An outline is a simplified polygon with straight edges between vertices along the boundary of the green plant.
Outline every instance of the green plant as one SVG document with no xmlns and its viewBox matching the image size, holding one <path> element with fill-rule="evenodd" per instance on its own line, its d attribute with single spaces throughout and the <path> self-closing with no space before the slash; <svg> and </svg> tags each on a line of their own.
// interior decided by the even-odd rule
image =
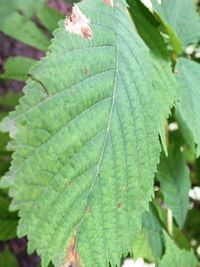
<svg viewBox="0 0 200 267">
<path fill-rule="evenodd" d="M 129 253 L 135 257 L 141 256 L 150 262 L 155 262 L 160 267 L 198 267 L 198 262 L 187 238 L 196 238 L 196 233 L 186 235 L 182 232 L 189 207 L 189 190 L 192 183 L 199 185 L 199 174 L 189 170 L 188 166 L 194 167 L 200 154 L 200 129 L 199 110 L 200 96 L 199 87 L 200 67 L 198 63 L 189 59 L 184 50 L 187 45 L 200 41 L 198 29 L 193 32 L 193 24 L 199 24 L 199 18 L 189 0 L 183 2 L 188 6 L 188 15 L 195 17 L 194 22 L 188 26 L 187 31 L 180 33 L 179 24 L 174 23 L 173 17 L 162 15 L 170 9 L 166 1 L 159 7 L 154 0 L 153 10 L 148 10 L 141 1 L 121 0 L 116 1 L 84 0 L 73 8 L 72 18 L 60 22 L 46 56 L 31 68 L 24 94 L 15 110 L 1 122 L 0 127 L 3 132 L 9 132 L 12 139 L 9 148 L 15 151 L 10 169 L 0 182 L 1 188 L 9 188 L 9 194 L 12 199 L 10 209 L 14 211 L 19 210 L 18 237 L 27 235 L 29 240 L 29 252 L 36 250 L 42 258 L 42 266 L 47 266 L 51 260 L 55 266 L 110 266 L 120 266 L 122 257 L 126 257 Z M 37 38 L 34 46 L 45 51 L 48 42 L 40 43 Z M 173 121 L 179 127 L 177 131 L 170 131 L 170 125 Z M 23 39 L 25 34 L 20 31 L 19 37 L 31 45 L 29 39 Z M 14 76 L 24 78 L 25 71 Z M 160 186 L 159 192 L 154 192 L 154 186 Z M 32 63 L 25 60 L 27 70 Z M 182 3 L 176 0 L 177 11 Z M 8 71 L 1 78 L 9 78 Z M 192 38 L 187 37 L 192 30 Z M 8 70 L 13 70 L 8 63 Z M 14 14 L 9 17 L 14 19 Z"/>
</svg>

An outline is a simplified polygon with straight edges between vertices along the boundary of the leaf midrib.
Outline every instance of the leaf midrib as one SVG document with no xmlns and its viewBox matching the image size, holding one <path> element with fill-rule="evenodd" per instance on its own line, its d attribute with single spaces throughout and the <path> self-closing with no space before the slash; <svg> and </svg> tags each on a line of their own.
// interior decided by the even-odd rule
<svg viewBox="0 0 200 267">
<path fill-rule="evenodd" d="M 119 38 L 117 34 L 117 32 L 115 32 L 116 36 L 116 73 L 114 82 L 114 86 L 112 100 L 110 112 L 108 121 L 108 125 L 106 131 L 104 141 L 102 147 L 102 151 L 101 149 L 100 156 L 98 162 L 96 171 L 93 182 L 89 190 L 86 207 L 87 207 L 89 199 L 90 193 L 91 195 L 95 184 L 97 180 L 101 165 L 107 142 L 110 131 L 111 124 L 113 111 L 114 109 L 115 102 L 115 98 L 117 86 L 117 80 L 119 64 Z M 77 230 L 75 246 L 76 248 L 78 241 L 78 236 L 80 232 L 82 223 L 83 223 L 85 216 L 86 212 L 85 210 L 79 224 L 78 225 L 78 230 Z"/>
</svg>

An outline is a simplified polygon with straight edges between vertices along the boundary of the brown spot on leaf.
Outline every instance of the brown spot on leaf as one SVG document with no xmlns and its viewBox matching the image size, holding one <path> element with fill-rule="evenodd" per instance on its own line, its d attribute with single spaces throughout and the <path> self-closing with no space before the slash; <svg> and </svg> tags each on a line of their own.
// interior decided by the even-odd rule
<svg viewBox="0 0 200 267">
<path fill-rule="evenodd" d="M 92 29 L 90 28 L 89 24 L 89 20 L 81 11 L 77 5 L 74 5 L 72 11 L 72 13 L 70 17 L 65 19 L 64 23 L 66 31 L 70 33 L 73 33 L 81 36 L 84 38 L 88 39 L 92 39 L 93 35 Z"/>
<path fill-rule="evenodd" d="M 88 69 L 85 68 L 84 70 L 84 74 L 87 75 L 88 75 Z"/>
<path fill-rule="evenodd" d="M 77 251 L 76 250 L 75 246 L 76 242 L 76 238 L 77 237 L 73 236 L 70 242 L 70 244 L 68 248 L 67 246 L 66 253 L 66 261 L 62 267 L 72 267 L 70 266 L 77 267 L 81 267 L 80 262 L 80 257 Z"/>
<path fill-rule="evenodd" d="M 71 187 L 72 183 L 72 181 L 68 181 L 67 183 L 67 187 Z"/>
<path fill-rule="evenodd" d="M 118 208 L 124 208 L 124 203 L 120 204 L 119 202 L 118 204 Z"/>
<path fill-rule="evenodd" d="M 91 212 L 91 208 L 89 207 L 87 207 L 86 210 L 87 213 L 90 213 Z"/>
<path fill-rule="evenodd" d="M 114 5 L 113 0 L 103 0 L 104 4 L 105 2 L 106 4 L 111 6 L 114 7 Z"/>
</svg>

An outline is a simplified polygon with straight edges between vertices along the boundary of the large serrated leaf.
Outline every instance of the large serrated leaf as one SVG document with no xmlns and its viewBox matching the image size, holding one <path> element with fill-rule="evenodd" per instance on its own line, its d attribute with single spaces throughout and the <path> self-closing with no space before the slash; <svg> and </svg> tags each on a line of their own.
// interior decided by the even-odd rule
<svg viewBox="0 0 200 267">
<path fill-rule="evenodd" d="M 169 150 L 168 157 L 162 154 L 157 176 L 159 178 L 161 186 L 161 192 L 163 193 L 165 201 L 168 206 L 172 211 L 175 219 L 180 227 L 183 227 L 186 217 L 189 206 L 189 190 L 191 186 L 190 182 L 189 171 L 185 160 L 182 152 L 181 152 L 179 147 L 170 147 Z"/>
<path fill-rule="evenodd" d="M 151 53 L 153 65 L 153 72 L 152 76 L 153 84 L 155 91 L 157 99 L 159 99 L 158 104 L 162 103 L 162 112 L 159 113 L 161 125 L 160 126 L 160 134 L 163 146 L 167 155 L 167 147 L 165 135 L 165 125 L 164 121 L 166 117 L 166 114 L 170 114 L 170 109 L 173 105 L 175 101 L 176 97 L 176 83 L 174 75 L 171 69 L 171 63 L 169 59 L 168 53 L 163 39 L 160 33 L 157 28 L 155 20 L 153 16 L 143 4 L 138 0 L 132 1 L 128 0 L 129 6 L 129 10 L 131 14 L 134 21 L 136 27 L 140 35 L 149 48 Z M 159 75 L 162 82 L 157 83 L 157 78 Z M 154 81 L 153 76 L 156 76 Z"/>
<path fill-rule="evenodd" d="M 112 7 L 105 4 L 100 0 L 86 0 L 78 6 L 90 20 L 93 33 L 93 39 L 85 39 L 77 35 L 67 33 L 62 21 L 56 33 L 49 54 L 30 72 L 31 78 L 24 89 L 25 94 L 15 112 L 2 122 L 1 130 L 8 130 L 13 139 L 12 146 L 15 150 L 13 163 L 9 173 L 3 178 L 2 186 L 10 186 L 10 196 L 14 198 L 12 202 L 12 209 L 19 209 L 20 221 L 18 232 L 20 236 L 27 234 L 29 239 L 29 251 L 36 249 L 41 256 L 45 267 L 51 259 L 56 266 L 61 266 L 66 259 L 67 263 L 90 267 L 114 265 L 119 265 L 122 254 L 126 255 L 130 251 L 134 235 L 140 230 L 142 222 L 142 214 L 148 207 L 148 203 L 153 195 L 153 179 L 161 148 L 158 135 L 164 118 L 168 116 L 169 107 L 162 106 L 156 94 L 154 84 L 161 85 L 163 81 L 159 74 L 153 71 L 152 59 L 147 48 L 134 29 L 132 21 L 123 5 L 119 4 Z M 166 115 L 161 118 L 161 113 Z"/>
<path fill-rule="evenodd" d="M 195 141 L 197 145 L 197 157 L 200 156 L 200 119 L 199 115 L 200 111 L 200 105 L 199 107 L 200 99 L 199 81 L 200 73 L 200 65 L 197 63 L 188 59 L 179 58 L 177 64 L 177 75 L 178 85 L 177 95 L 179 99 L 178 106 L 177 104 L 180 115 L 185 122 L 187 127 L 189 128 L 193 135 Z"/>
</svg>

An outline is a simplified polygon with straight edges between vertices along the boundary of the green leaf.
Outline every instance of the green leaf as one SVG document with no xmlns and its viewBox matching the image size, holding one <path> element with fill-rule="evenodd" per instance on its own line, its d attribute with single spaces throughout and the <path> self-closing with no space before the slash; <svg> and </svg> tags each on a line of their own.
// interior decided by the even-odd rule
<svg viewBox="0 0 200 267">
<path fill-rule="evenodd" d="M 196 144 L 197 144 L 197 157 L 200 156 L 200 115 L 199 117 L 200 111 L 200 105 L 199 107 L 200 99 L 199 81 L 200 73 L 200 65 L 197 63 L 187 59 L 179 58 L 177 64 L 177 79 L 179 85 L 177 91 L 177 95 L 179 99 L 177 106 L 181 116 L 192 133 Z"/>
<path fill-rule="evenodd" d="M 58 21 L 59 21 L 64 18 L 64 15 L 60 13 L 56 10 L 48 7 L 47 5 L 44 5 L 38 9 L 37 12 L 37 16 L 42 24 L 43 25 L 51 32 L 56 29 L 58 25 Z"/>
<path fill-rule="evenodd" d="M 143 232 L 136 236 L 133 242 L 132 248 L 133 258 L 135 259 L 142 258 L 150 262 L 152 262 L 154 261 L 154 257 L 153 257 L 151 249 L 148 242 L 147 238 Z"/>
<path fill-rule="evenodd" d="M 181 249 L 178 248 L 175 244 L 173 240 L 166 234 L 165 233 L 166 249 L 165 254 L 162 259 L 158 266 L 159 267 L 164 267 L 168 266 L 173 267 L 197 267 L 198 265 L 197 261 L 193 252 L 192 251 L 188 251 Z"/>
<path fill-rule="evenodd" d="M 160 18 L 165 20 L 171 27 L 171 29 L 173 28 L 185 47 L 186 47 L 190 44 L 197 43 L 200 39 L 200 30 L 199 32 L 200 24 L 200 19 L 195 9 L 195 6 L 192 0 L 162 0 L 161 5 L 160 3 L 159 5 L 157 0 L 152 0 L 153 6 L 160 16 Z"/>
<path fill-rule="evenodd" d="M 17 2 L 15 4 L 17 8 L 17 10 L 19 10 L 23 12 L 26 16 L 30 17 L 34 15 L 36 11 L 40 9 L 43 5 L 43 4 L 48 2 L 48 0 L 25 0 L 27 1 L 22 0 L 11 0 Z M 10 0 L 8 0 L 10 1 L 12 1 Z"/>
<path fill-rule="evenodd" d="M 164 195 L 164 199 L 167 205 L 172 211 L 175 219 L 181 228 L 185 221 L 187 213 L 189 206 L 189 190 L 191 186 L 190 183 L 189 170 L 183 156 L 183 153 L 181 152 L 179 147 L 170 147 L 168 153 L 168 158 L 162 153 L 160 164 L 158 170 L 157 176 L 159 179 L 161 186 L 161 191 Z"/>
<path fill-rule="evenodd" d="M 189 210 L 188 214 L 184 228 L 184 229 L 189 237 L 190 239 L 194 239 L 198 241 L 200 244 L 200 226 L 199 228 L 200 222 L 199 210 L 198 208 L 194 206 L 193 208 Z"/>
<path fill-rule="evenodd" d="M 18 217 L 16 213 L 12 213 L 8 211 L 9 204 L 10 204 L 8 200 L 4 197 L 0 195 L 0 240 L 3 241 L 9 240 L 15 238 L 16 236 L 16 230 L 18 222 Z"/>
<path fill-rule="evenodd" d="M 0 178 L 3 176 L 8 169 L 10 164 L 11 157 L 11 153 L 7 151 L 7 149 L 6 147 L 9 140 L 9 135 L 6 133 L 0 133 L 0 163 L 1 161 L 0 168 Z M 9 92 L 5 94 L 0 94 L 0 108 L 1 112 L 0 113 L 0 120 L 7 116 L 8 112 L 9 111 L 13 110 L 15 105 L 18 103 L 18 100 L 21 95 L 22 94 L 18 94 L 11 91 L 7 91 Z"/>
<path fill-rule="evenodd" d="M 19 267 L 18 263 L 15 257 L 13 256 L 8 248 L 6 248 L 0 256 L 0 267 Z"/>
<path fill-rule="evenodd" d="M 145 42 L 150 49 L 152 58 L 153 66 L 153 70 L 155 79 L 153 79 L 153 84 L 157 99 L 159 99 L 158 104 L 162 103 L 163 107 L 161 112 L 159 113 L 161 125 L 160 126 L 160 134 L 163 146 L 166 153 L 167 153 L 167 148 L 165 134 L 165 122 L 166 114 L 170 115 L 170 109 L 173 105 L 176 98 L 176 82 L 173 74 L 171 68 L 171 63 L 169 59 L 167 50 L 163 39 L 157 27 L 157 23 L 153 16 L 143 4 L 138 0 L 132 1 L 128 0 L 129 7 L 129 11 L 132 16 L 138 32 Z M 158 74 L 162 82 L 158 82 L 157 80 Z"/>
<path fill-rule="evenodd" d="M 29 70 L 36 62 L 36 60 L 24 57 L 10 57 L 4 64 L 4 72 L 0 77 L 0 78 L 5 79 L 20 80 L 24 81 L 27 80 L 28 76 L 27 75 Z"/>
<path fill-rule="evenodd" d="M 187 250 L 191 248 L 189 241 L 182 231 L 178 228 L 176 224 L 173 221 L 173 238 L 177 245 L 181 248 L 187 249 Z M 159 221 L 161 221 L 162 227 L 163 228 L 167 231 L 168 225 L 167 213 L 167 209 L 162 207 L 157 203 L 154 200 L 154 206 L 156 209 L 159 217 Z M 163 237 L 163 234 L 162 235 Z"/>
<path fill-rule="evenodd" d="M 143 216 L 143 227 L 145 234 L 148 238 L 148 241 L 154 257 L 157 259 L 161 258 L 163 251 L 163 240 L 162 226 L 161 222 L 159 218 L 159 215 L 153 204 L 151 202 L 149 211 L 144 213 Z"/>
<path fill-rule="evenodd" d="M 10 109 L 7 111 L 11 111 L 11 109 L 14 109 L 14 105 L 15 107 L 18 103 L 19 98 L 21 97 L 21 93 L 17 93 L 10 90 L 8 90 L 6 94 L 0 94 L 0 106 L 1 110 L 4 110 L 5 107 L 5 110 Z M 3 118 L 1 117 L 0 117 L 1 120 Z M 0 113 L 1 115 L 3 112 Z"/>
<path fill-rule="evenodd" d="M 17 12 L 12 12 L 8 15 L 7 15 L 3 21 L 0 21 L 0 29 L 6 34 L 18 40 L 27 44 L 43 51 L 46 51 L 50 43 L 49 40 L 44 34 L 36 25 L 36 24 L 26 17 L 22 15 Z"/>
<path fill-rule="evenodd" d="M 18 100 L 21 95 L 21 94 L 13 92 L 10 90 L 5 94 L 0 94 L 0 111 L 1 109 L 0 116 L 0 120 L 7 116 L 8 112 L 14 109 L 14 107 L 18 102 Z M 1 159 L 1 164 L 2 162 L 0 169 L 0 176 L 3 174 L 2 171 L 3 170 L 7 169 L 7 163 L 9 162 L 8 155 L 4 158 L 3 152 L 7 151 L 6 150 L 6 146 L 8 142 L 9 138 L 8 134 L 2 133 L 0 133 L 0 151 L 2 155 L 0 155 Z M 5 162 L 5 164 L 2 163 Z"/>
<path fill-rule="evenodd" d="M 30 252 L 36 249 L 41 256 L 45 267 L 51 259 L 55 265 L 61 266 L 67 257 L 66 261 L 75 254 L 83 266 L 92 267 L 99 266 L 120 265 L 121 256 L 130 252 L 134 236 L 141 230 L 142 214 L 148 207 L 153 194 L 153 180 L 161 149 L 159 138 L 160 127 L 164 124 L 160 115 L 165 113 L 165 119 L 168 115 L 169 108 L 157 96 L 154 84 L 162 91 L 162 74 L 153 70 L 153 60 L 148 49 L 135 31 L 132 22 L 123 5 L 116 8 L 106 5 L 100 0 L 84 0 L 79 6 L 83 13 L 90 19 L 93 39 L 85 39 L 75 34 L 67 34 L 63 21 L 55 34 L 52 45 L 46 57 L 30 71 L 31 78 L 24 90 L 25 94 L 15 112 L 2 122 L 1 130 L 8 130 L 14 141 L 15 152 L 9 175 L 2 180 L 2 186 L 10 186 L 10 195 L 13 199 L 11 208 L 15 210 L 19 209 L 20 221 L 18 231 L 19 236 L 28 235 Z"/>
<path fill-rule="evenodd" d="M 192 132 L 186 123 L 183 119 L 181 115 L 179 110 L 176 107 L 175 112 L 175 118 L 178 124 L 178 127 L 180 131 L 178 132 L 179 136 L 177 138 L 179 139 L 175 141 L 177 142 L 180 141 L 180 145 L 184 146 L 182 145 L 188 144 L 190 149 L 191 149 L 193 155 L 197 154 L 196 153 L 196 146 Z M 185 153 L 185 148 L 184 151 Z M 182 140 L 182 144 L 181 142 Z"/>
<path fill-rule="evenodd" d="M 0 26 L 2 22 L 2 21 L 6 19 L 7 17 L 11 15 L 16 11 L 24 15 L 29 18 L 33 16 L 36 11 L 36 10 L 40 8 L 44 2 L 48 2 L 45 0 L 36 0 L 38 1 L 32 0 L 25 0 L 27 1 L 21 0 L 3 0 L 1 1 L 0 18 Z"/>
</svg>

